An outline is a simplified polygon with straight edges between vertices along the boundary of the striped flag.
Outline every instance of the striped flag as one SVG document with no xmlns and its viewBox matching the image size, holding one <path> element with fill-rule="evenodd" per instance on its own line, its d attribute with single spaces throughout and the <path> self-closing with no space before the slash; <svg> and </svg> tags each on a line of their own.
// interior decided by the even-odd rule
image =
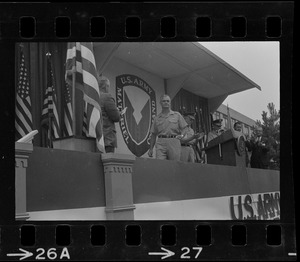
<svg viewBox="0 0 300 262">
<path fill-rule="evenodd" d="M 83 120 L 82 135 L 84 136 L 88 136 L 88 130 L 87 115 L 87 105 L 85 102 L 85 107 L 84 111 Z"/>
<path fill-rule="evenodd" d="M 89 115 L 92 113 L 88 113 L 88 107 L 90 111 L 94 107 L 92 106 L 87 103 L 85 103 L 85 106 L 83 118 L 83 122 L 82 135 L 85 136 L 89 137 L 90 136 L 88 130 L 93 130 L 94 126 L 88 127 L 88 115 Z M 105 152 L 104 139 L 103 135 L 102 135 L 99 142 L 97 142 L 97 146 L 98 148 L 101 152 Z M 102 126 L 102 114 L 100 114 L 100 118 L 101 128 Z M 91 136 L 94 137 L 96 136 Z"/>
<path fill-rule="evenodd" d="M 33 130 L 32 114 L 31 109 L 30 89 L 29 78 L 29 73 L 26 60 L 24 54 L 23 50 L 23 46 L 20 46 L 20 60 L 19 67 L 17 88 L 16 97 L 16 114 L 15 118 L 16 140 L 17 140 L 24 136 Z"/>
<path fill-rule="evenodd" d="M 76 79 L 75 83 L 76 87 L 82 90 L 83 92 L 83 85 L 82 64 L 82 59 L 80 49 L 80 43 L 76 42 L 69 42 L 67 46 L 66 66 L 66 70 L 65 79 L 67 84 L 71 86 L 73 85 L 73 78 L 74 74 Z"/>
<path fill-rule="evenodd" d="M 63 106 L 64 116 L 62 128 L 63 136 L 65 137 L 69 136 L 73 136 L 73 126 L 72 128 L 73 123 L 73 119 L 72 102 L 72 86 L 70 86 L 66 81 L 65 84 L 63 92 Z"/>
<path fill-rule="evenodd" d="M 54 80 L 52 68 L 51 64 L 50 55 L 51 54 L 47 53 L 47 85 L 44 96 L 44 101 L 42 111 L 41 122 L 43 127 L 44 126 L 48 131 L 48 138 L 50 142 L 50 146 L 52 146 L 51 144 L 52 138 L 59 138 L 60 136 L 60 129 L 58 113 L 57 108 L 57 95 L 56 90 L 54 84 Z"/>
<path fill-rule="evenodd" d="M 66 66 L 66 82 L 68 83 L 72 82 L 72 78 L 74 75 L 76 80 L 75 84 L 76 88 L 78 88 L 83 91 L 84 96 L 84 100 L 86 103 L 86 117 L 83 130 L 88 137 L 92 137 L 96 138 L 97 142 L 97 146 L 100 151 L 104 153 L 104 144 L 102 130 L 102 119 L 100 103 L 100 93 L 97 78 L 96 64 L 93 51 L 93 47 L 91 42 L 78 42 L 74 43 L 68 43 L 67 59 Z"/>
</svg>

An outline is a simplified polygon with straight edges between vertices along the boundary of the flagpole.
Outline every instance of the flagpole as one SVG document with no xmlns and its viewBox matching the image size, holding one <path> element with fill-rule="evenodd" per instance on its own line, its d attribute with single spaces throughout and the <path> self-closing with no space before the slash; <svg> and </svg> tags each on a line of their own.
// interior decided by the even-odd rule
<svg viewBox="0 0 300 262">
<path fill-rule="evenodd" d="M 227 128 L 231 130 L 232 130 L 232 126 L 230 112 L 228 104 L 227 105 Z"/>
<path fill-rule="evenodd" d="M 75 64 L 72 69 L 72 115 L 73 119 L 72 124 L 73 138 L 75 135 L 76 131 L 75 127 L 76 129 L 76 125 L 75 108 L 75 92 L 76 76 L 76 62 L 75 60 Z"/>
<path fill-rule="evenodd" d="M 207 145 L 208 132 L 207 129 L 206 124 L 205 124 L 203 115 L 202 108 L 199 107 L 199 112 L 201 125 L 203 128 L 204 133 L 205 135 L 202 141 L 203 141 L 204 149 Z M 207 156 L 204 150 L 202 150 L 201 158 L 204 159 L 204 163 L 207 163 Z"/>
<path fill-rule="evenodd" d="M 48 102 L 48 133 L 49 143 L 50 143 L 49 147 L 52 148 L 52 115 L 51 111 L 49 107 L 49 100 Z M 51 53 L 49 51 L 46 53 L 47 59 L 47 87 L 45 88 L 48 88 L 49 78 L 48 80 L 49 74 L 50 67 L 49 69 L 48 66 L 50 62 Z M 52 100 L 52 104 L 53 102 L 53 89 L 51 92 Z"/>
<path fill-rule="evenodd" d="M 49 126 L 48 131 L 49 132 L 48 135 L 50 144 L 50 148 L 52 148 L 52 118 L 50 113 L 49 115 L 49 119 L 48 117 L 49 122 Z"/>
<path fill-rule="evenodd" d="M 200 120 L 199 122 L 200 117 L 198 113 L 198 109 L 196 105 L 195 107 L 196 121 L 196 133 L 200 133 Z M 200 158 L 201 158 L 198 146 L 199 142 L 199 140 L 197 140 L 193 147 L 194 147 L 194 149 L 197 163 L 198 162 L 200 162 Z"/>
</svg>

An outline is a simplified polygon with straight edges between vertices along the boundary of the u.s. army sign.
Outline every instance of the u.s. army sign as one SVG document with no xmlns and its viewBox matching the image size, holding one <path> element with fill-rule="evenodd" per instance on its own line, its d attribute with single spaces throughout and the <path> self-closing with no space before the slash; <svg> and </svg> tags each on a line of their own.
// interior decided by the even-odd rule
<svg viewBox="0 0 300 262">
<path fill-rule="evenodd" d="M 116 77 L 116 96 L 117 106 L 120 110 L 127 107 L 126 113 L 122 115 L 121 119 L 119 123 L 123 138 L 130 151 L 138 157 L 142 156 L 149 149 L 151 132 L 150 131 L 151 125 L 156 114 L 156 99 L 154 90 L 142 79 L 134 75 L 124 74 Z"/>
</svg>

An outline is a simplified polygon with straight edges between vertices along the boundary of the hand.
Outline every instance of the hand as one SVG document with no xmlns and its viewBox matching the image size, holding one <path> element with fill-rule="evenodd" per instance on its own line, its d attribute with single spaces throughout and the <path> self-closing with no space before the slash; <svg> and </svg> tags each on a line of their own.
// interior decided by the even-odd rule
<svg viewBox="0 0 300 262">
<path fill-rule="evenodd" d="M 153 157 L 153 149 L 150 148 L 148 152 L 148 156 L 151 157 Z"/>
<path fill-rule="evenodd" d="M 180 140 L 185 136 L 182 135 L 177 135 L 176 138 Z"/>
<path fill-rule="evenodd" d="M 196 133 L 194 136 L 195 139 L 200 139 L 204 136 L 204 132 L 200 133 Z"/>
<path fill-rule="evenodd" d="M 260 136 L 259 136 L 255 138 L 255 142 L 259 144 L 261 144 L 262 143 L 261 138 Z"/>
<path fill-rule="evenodd" d="M 122 115 L 126 113 L 127 107 L 125 107 L 125 109 L 124 107 L 120 113 L 120 115 Z"/>
</svg>

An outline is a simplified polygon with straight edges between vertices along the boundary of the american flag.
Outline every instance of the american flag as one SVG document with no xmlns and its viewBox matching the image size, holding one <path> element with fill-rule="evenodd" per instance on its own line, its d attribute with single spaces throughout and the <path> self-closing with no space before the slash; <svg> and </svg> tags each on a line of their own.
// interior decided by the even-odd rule
<svg viewBox="0 0 300 262">
<path fill-rule="evenodd" d="M 72 102 L 72 89 L 70 85 L 66 82 L 65 83 L 63 104 L 64 116 L 63 126 L 62 128 L 63 134 L 65 137 L 68 136 L 72 136 L 73 134 L 73 126 L 72 128 L 73 123 L 73 119 Z"/>
<path fill-rule="evenodd" d="M 17 140 L 24 136 L 33 130 L 32 114 L 31 109 L 30 89 L 29 78 L 29 73 L 23 51 L 23 46 L 20 46 L 20 53 L 19 74 L 17 86 L 16 103 L 16 115 L 15 120 L 16 138 Z"/>
<path fill-rule="evenodd" d="M 70 83 L 70 76 L 75 75 L 76 82 L 75 86 L 83 91 L 84 96 L 84 100 L 86 103 L 86 109 L 85 111 L 86 117 L 83 130 L 88 137 L 92 137 L 96 138 L 97 142 L 97 146 L 100 151 L 104 153 L 104 144 L 102 130 L 102 120 L 100 102 L 100 93 L 97 78 L 96 64 L 93 51 L 93 47 L 91 42 L 77 42 L 75 43 L 68 43 L 67 59 L 66 66 L 66 82 Z"/>
<path fill-rule="evenodd" d="M 87 103 L 85 103 L 85 107 L 84 111 L 83 120 L 82 135 L 84 136 L 88 136 L 88 130 L 87 115 Z"/>
<path fill-rule="evenodd" d="M 57 96 L 54 81 L 53 73 L 51 64 L 50 55 L 51 54 L 47 53 L 47 85 L 44 96 L 44 101 L 42 111 L 42 115 L 41 120 L 42 126 L 46 127 L 48 131 L 48 138 L 50 142 L 50 146 L 51 144 L 52 138 L 59 138 L 60 136 L 60 129 L 58 113 L 57 108 Z M 50 129 L 49 127 L 50 124 Z"/>
</svg>

